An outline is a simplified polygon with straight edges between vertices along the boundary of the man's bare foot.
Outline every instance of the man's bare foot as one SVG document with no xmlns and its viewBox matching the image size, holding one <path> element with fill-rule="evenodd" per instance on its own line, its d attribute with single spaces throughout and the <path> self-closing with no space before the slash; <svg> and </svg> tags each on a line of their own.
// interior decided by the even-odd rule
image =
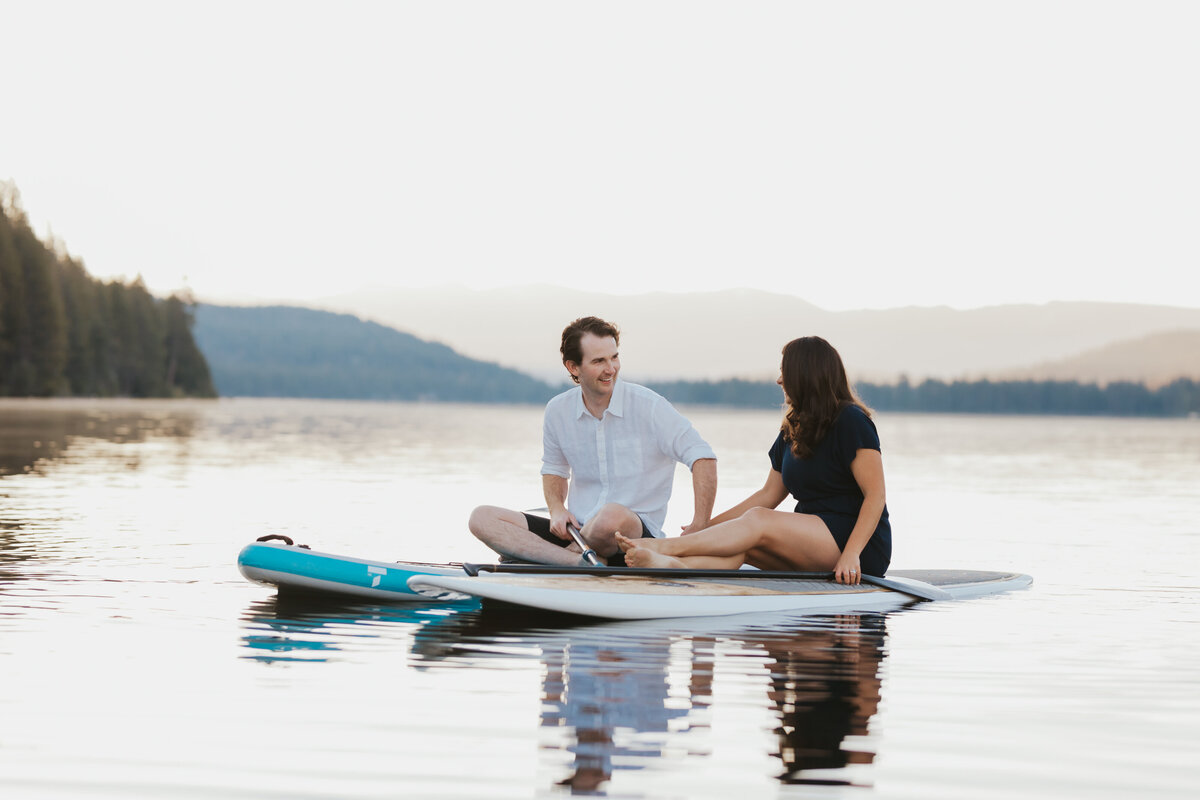
<svg viewBox="0 0 1200 800">
<path fill-rule="evenodd" d="M 637 567 L 662 568 L 687 568 L 683 561 L 674 557 L 661 554 L 644 547 L 636 547 L 625 551 L 626 565 Z"/>
</svg>

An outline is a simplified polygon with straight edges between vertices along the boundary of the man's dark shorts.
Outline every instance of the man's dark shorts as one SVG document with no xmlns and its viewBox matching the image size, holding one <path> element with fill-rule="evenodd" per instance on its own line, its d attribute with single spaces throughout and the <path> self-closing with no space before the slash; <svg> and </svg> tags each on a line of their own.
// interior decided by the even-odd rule
<svg viewBox="0 0 1200 800">
<path fill-rule="evenodd" d="M 522 512 L 526 519 L 529 530 L 544 540 L 561 547 L 566 547 L 573 543 L 572 539 L 561 539 L 550 531 L 550 520 L 547 518 Z M 607 565 L 611 567 L 626 567 L 624 552 L 618 549 L 614 554 L 608 557 Z M 642 538 L 654 538 L 643 519 L 642 520 Z"/>
</svg>

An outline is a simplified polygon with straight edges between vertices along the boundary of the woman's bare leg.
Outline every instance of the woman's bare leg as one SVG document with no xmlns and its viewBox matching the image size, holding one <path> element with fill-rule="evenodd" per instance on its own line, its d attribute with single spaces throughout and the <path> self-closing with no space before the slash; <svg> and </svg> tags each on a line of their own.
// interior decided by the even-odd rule
<svg viewBox="0 0 1200 800">
<path fill-rule="evenodd" d="M 627 552 L 634 547 L 648 549 L 664 555 L 677 557 L 694 556 L 725 556 L 742 555 L 760 544 L 760 540 L 765 530 L 776 517 L 785 521 L 790 514 L 755 507 L 738 518 L 689 535 L 672 538 L 633 540 L 623 537 L 617 539 L 619 546 Z"/>
<path fill-rule="evenodd" d="M 757 547 L 748 552 L 745 557 L 745 563 L 762 570 L 771 570 L 786 571 L 792 569 L 791 565 L 785 560 L 761 547 Z"/>
<path fill-rule="evenodd" d="M 681 559 L 665 555 L 649 549 L 640 547 L 636 547 L 625 551 L 625 561 L 628 566 L 647 568 L 687 568 L 686 563 Z"/>
<path fill-rule="evenodd" d="M 776 511 L 762 508 L 753 508 L 737 519 L 689 535 L 676 538 L 631 540 L 622 536 L 617 537 L 618 544 L 627 554 L 634 549 L 648 550 L 660 555 L 681 559 L 698 556 L 743 557 L 752 552 L 759 556 L 775 556 L 756 559 L 765 564 L 796 570 L 826 570 L 834 567 L 841 554 L 838 546 L 822 520 L 812 515 Z M 639 556 L 644 559 L 653 560 L 650 556 Z"/>
<path fill-rule="evenodd" d="M 744 561 L 740 556 L 725 557 L 705 556 L 692 556 L 681 558 L 664 555 L 648 549 L 636 546 L 636 540 L 634 540 L 635 546 L 626 552 L 625 556 L 627 565 L 638 567 L 661 568 L 718 569 L 738 569 Z"/>
</svg>

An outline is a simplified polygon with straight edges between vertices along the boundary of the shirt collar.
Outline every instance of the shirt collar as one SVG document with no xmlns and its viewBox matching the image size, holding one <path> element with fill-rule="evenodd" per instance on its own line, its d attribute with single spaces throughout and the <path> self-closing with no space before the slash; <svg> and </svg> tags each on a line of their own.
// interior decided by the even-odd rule
<svg viewBox="0 0 1200 800">
<path fill-rule="evenodd" d="M 614 385 L 613 393 L 607 408 L 604 414 L 611 414 L 617 417 L 623 417 L 624 397 L 625 399 L 624 383 L 618 378 Z M 582 389 L 580 388 L 576 395 L 575 403 L 576 409 L 575 416 L 577 419 L 585 415 L 591 416 L 584 403 L 583 398 Z"/>
<path fill-rule="evenodd" d="M 606 411 L 618 417 L 623 417 L 624 397 L 625 399 L 624 383 L 618 378 L 614 383 L 613 393 L 608 407 Z"/>
</svg>

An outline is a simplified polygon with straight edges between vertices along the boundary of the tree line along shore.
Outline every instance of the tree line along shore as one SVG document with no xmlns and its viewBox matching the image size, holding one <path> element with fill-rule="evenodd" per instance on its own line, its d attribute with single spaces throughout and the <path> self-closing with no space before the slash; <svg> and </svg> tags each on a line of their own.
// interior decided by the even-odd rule
<svg viewBox="0 0 1200 800">
<path fill-rule="evenodd" d="M 1022 414 L 1169 417 L 1200 416 L 1200 382 L 1189 379 L 1179 379 L 1165 386 L 1153 388 L 1135 382 L 1116 382 L 1104 385 L 1074 381 L 947 381 L 928 379 L 915 384 L 902 380 L 895 384 L 856 382 L 855 389 L 867 405 L 879 411 L 931 413 Z M 650 383 L 652 388 L 677 403 L 767 408 L 780 406 L 781 400 L 779 386 L 767 381 L 724 380 L 720 381 L 681 381 Z"/>
<path fill-rule="evenodd" d="M 32 231 L 12 184 L 0 182 L 0 397 L 198 397 L 235 396 L 472 402 L 542 403 L 563 389 L 495 364 L 470 359 L 444 346 L 347 315 L 288 307 L 234 308 L 195 305 L 187 295 L 154 298 L 140 280 L 104 282 L 90 277 L 81 263 L 56 242 L 43 242 Z M 954 413 L 1045 414 L 1170 417 L 1200 416 L 1200 382 L 1183 378 L 1157 388 L 1129 381 L 1102 385 L 1072 381 L 902 381 L 892 384 L 856 383 L 866 404 L 880 411 Z M 733 379 L 714 381 L 645 381 L 675 403 L 749 408 L 779 408 L 782 396 L 774 382 Z"/>
<path fill-rule="evenodd" d="M 139 279 L 129 283 L 100 281 L 89 276 L 80 261 L 68 255 L 60 244 L 42 242 L 32 231 L 12 184 L 0 184 L 0 396 L 44 396 L 213 397 L 217 395 L 205 359 L 192 337 L 192 303 L 177 294 L 162 300 L 151 295 Z"/>
</svg>

